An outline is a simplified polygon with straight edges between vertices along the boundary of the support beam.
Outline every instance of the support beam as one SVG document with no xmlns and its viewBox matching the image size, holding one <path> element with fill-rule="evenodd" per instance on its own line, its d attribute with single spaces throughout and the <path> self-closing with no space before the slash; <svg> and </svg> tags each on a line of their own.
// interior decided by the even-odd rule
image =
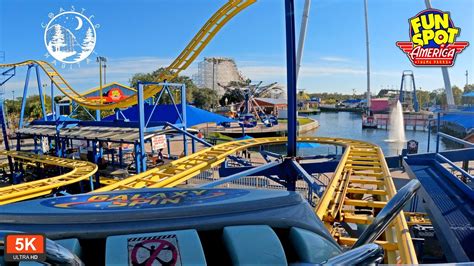
<svg viewBox="0 0 474 266">
<path fill-rule="evenodd" d="M 52 80 L 51 81 L 50 85 L 51 91 L 51 105 L 52 115 L 53 121 L 56 121 L 57 117 L 61 114 L 60 113 L 56 113 L 56 104 L 54 98 L 55 97 L 54 90 L 54 84 Z M 71 103 L 72 105 L 72 100 Z"/>
<path fill-rule="evenodd" d="M 297 64 L 296 79 L 298 79 L 299 74 L 301 66 L 302 59 L 307 28 L 307 23 L 308 23 L 311 0 L 305 0 L 301 24 L 299 37 L 298 41 L 297 60 Z"/>
<path fill-rule="evenodd" d="M 46 121 L 47 121 L 47 116 L 46 111 L 45 102 L 42 85 L 41 82 L 39 67 L 38 65 L 35 65 L 35 69 L 37 82 L 38 89 L 40 101 L 43 116 L 43 120 Z"/>
<path fill-rule="evenodd" d="M 27 71 L 24 87 L 23 96 L 21 106 L 20 116 L 19 125 L 19 129 L 23 128 L 23 126 L 24 114 L 26 105 L 26 101 L 28 90 L 29 81 L 32 65 L 29 65 Z"/>
<path fill-rule="evenodd" d="M 288 107 L 288 122 L 287 126 L 288 134 L 288 140 L 287 153 L 288 157 L 295 157 L 297 152 L 296 138 L 297 136 L 297 113 L 296 109 L 297 101 L 297 84 L 296 77 L 295 32 L 294 9 L 294 0 L 285 0 L 285 11 L 286 33 L 286 52 L 287 74 L 287 85 Z"/>
<path fill-rule="evenodd" d="M 300 164 L 293 160 L 291 160 L 291 164 L 298 174 L 304 179 L 306 183 L 310 185 L 313 191 L 317 194 L 319 198 L 321 197 L 324 191 L 324 188 L 318 184 L 316 182 L 314 177 L 312 176 L 307 172 L 303 168 Z"/>
<path fill-rule="evenodd" d="M 137 92 L 139 115 L 139 149 L 138 151 L 139 153 L 136 159 L 137 160 L 138 160 L 139 169 L 137 169 L 137 173 L 143 172 L 146 171 L 146 156 L 145 151 L 144 134 L 145 130 L 144 97 L 144 84 L 140 83 L 139 82 Z"/>
<path fill-rule="evenodd" d="M 455 104 L 452 89 L 449 75 L 448 68 L 446 67 L 441 67 L 444 83 L 446 95 L 447 102 L 448 108 L 455 106 Z M 425 0 L 425 4 L 427 9 L 428 9 L 432 8 L 431 1 L 429 0 Z"/>
</svg>

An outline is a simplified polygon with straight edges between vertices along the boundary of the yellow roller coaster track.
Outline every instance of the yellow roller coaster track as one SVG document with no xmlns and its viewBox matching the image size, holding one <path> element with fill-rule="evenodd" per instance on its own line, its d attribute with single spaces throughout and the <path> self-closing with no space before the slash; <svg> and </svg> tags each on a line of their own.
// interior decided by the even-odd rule
<svg viewBox="0 0 474 266">
<path fill-rule="evenodd" d="M 97 171 L 97 165 L 88 162 L 43 155 L 14 151 L 0 151 L 0 156 L 9 156 L 25 162 L 63 167 L 71 169 L 70 171 L 62 175 L 24 183 L 0 188 L 0 205 L 11 203 L 24 200 L 46 195 L 51 193 L 53 189 L 61 187 L 87 179 Z"/>
<path fill-rule="evenodd" d="M 171 80 L 188 67 L 196 58 L 218 32 L 228 21 L 241 11 L 257 0 L 230 0 L 225 4 L 216 12 L 213 15 L 198 32 L 181 53 L 167 68 L 165 72 L 159 76 L 157 81 Z M 125 108 L 137 103 L 137 93 L 127 98 L 117 102 L 106 104 L 100 102 L 100 100 L 91 100 L 84 97 L 72 88 L 68 83 L 50 63 L 44 61 L 34 60 L 28 60 L 18 63 L 4 64 L 0 64 L 0 67 L 16 67 L 30 65 L 38 65 L 46 74 L 60 91 L 66 96 L 81 105 L 92 109 L 105 110 L 109 110 L 117 108 Z M 145 99 L 152 97 L 161 90 L 161 86 L 154 86 L 150 85 L 145 87 L 144 94 Z"/>
<path fill-rule="evenodd" d="M 320 200 L 315 210 L 316 214 L 322 219 L 328 229 L 340 244 L 351 245 L 357 240 L 340 234 L 337 224 L 343 221 L 360 225 L 370 224 L 377 211 L 384 207 L 388 200 L 395 195 L 396 190 L 382 152 L 378 146 L 365 142 L 347 139 L 335 138 L 308 137 L 298 139 L 298 141 L 311 142 L 344 146 L 345 151 L 329 185 Z M 206 170 L 219 165 L 231 154 L 254 146 L 286 143 L 287 138 L 258 138 L 224 143 L 205 149 L 186 157 L 179 159 L 167 164 L 130 177 L 94 191 L 97 192 L 143 188 L 143 187 L 156 188 L 176 186 Z M 388 263 L 417 264 L 417 259 L 404 215 L 402 212 L 385 232 L 383 239 L 377 242 L 385 248 Z M 365 212 L 359 214 L 358 208 L 365 207 Z"/>
</svg>

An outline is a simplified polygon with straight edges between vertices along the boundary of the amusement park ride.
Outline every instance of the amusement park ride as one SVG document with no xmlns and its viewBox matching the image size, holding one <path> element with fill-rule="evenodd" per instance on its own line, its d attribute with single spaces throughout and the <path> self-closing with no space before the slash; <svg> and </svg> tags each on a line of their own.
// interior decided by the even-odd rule
<svg viewBox="0 0 474 266">
<path fill-rule="evenodd" d="M 278 124 L 278 120 L 275 114 L 266 114 L 266 113 L 256 100 L 256 97 L 263 95 L 274 89 L 277 90 L 274 87 L 276 83 L 268 84 L 270 85 L 261 86 L 262 82 L 258 82 L 260 83 L 253 85 L 249 85 L 244 88 L 238 88 L 242 94 L 244 99 L 237 107 L 237 113 L 239 124 L 245 133 L 245 128 L 252 128 L 257 126 L 258 120 L 262 122 L 264 126 L 268 127 L 272 127 Z M 229 127 L 231 123 L 223 123 L 222 125 L 225 127 Z M 230 89 L 224 85 L 226 89 Z"/>
<path fill-rule="evenodd" d="M 155 262 L 168 265 L 243 264 L 345 264 L 392 263 L 415 264 L 419 262 L 403 207 L 412 200 L 421 183 L 429 198 L 432 179 L 441 187 L 442 177 L 449 176 L 450 195 L 463 192 L 467 196 L 461 197 L 470 209 L 453 207 L 470 225 L 460 234 L 444 215 L 444 209 L 440 211 L 433 206 L 433 224 L 450 243 L 445 254 L 450 262 L 473 261 L 472 247 L 467 246 L 473 238 L 472 228 L 472 190 L 453 175 L 436 168 L 430 172 L 422 166 L 440 164 L 438 160 L 457 161 L 474 157 L 473 147 L 444 154 L 432 153 L 427 157 L 415 156 L 404 162 L 407 168 L 417 165 L 411 173 L 414 179 L 397 192 L 389 168 L 389 163 L 400 159 L 390 160 L 384 157 L 381 148 L 368 142 L 330 137 L 296 137 L 296 73 L 294 7 L 292 0 L 285 0 L 287 45 L 288 95 L 288 138 L 258 138 L 227 142 L 215 146 L 187 132 L 185 108 L 180 112 L 180 124 L 149 125 L 145 118 L 143 107 L 146 101 L 173 86 L 184 89 L 183 85 L 166 82 L 188 67 L 226 22 L 256 0 L 230 0 L 212 16 L 168 69 L 171 74 L 151 83 L 138 83 L 137 94 L 119 101 L 105 103 L 87 99 L 73 89 L 51 64 L 43 61 L 29 60 L 20 63 L 0 65 L 8 69 L 5 73 L 15 73 L 15 69 L 22 66 L 44 71 L 54 86 L 79 105 L 98 110 L 115 110 L 120 117 L 120 110 L 137 104 L 140 112 L 138 137 L 133 140 L 137 164 L 137 174 L 102 185 L 94 163 L 64 158 L 63 148 L 71 140 L 60 133 L 70 123 L 55 117 L 51 120 L 23 125 L 26 131 L 30 126 L 45 127 L 49 121 L 54 124 L 56 135 L 50 136 L 58 157 L 20 152 L 21 144 L 18 140 L 17 151 L 10 150 L 8 145 L 0 154 L 9 157 L 9 173 L 5 173 L 11 185 L 0 188 L 0 229 L 2 236 L 12 231 L 44 233 L 48 239 L 46 243 L 46 261 L 55 264 L 151 265 Z M 203 144 L 206 148 L 152 169 L 146 170 L 144 140 L 149 132 L 167 127 L 183 135 L 184 142 L 188 138 Z M 315 162 L 312 157 L 297 157 L 297 142 L 312 142 L 341 147 L 343 152 L 334 156 L 332 160 Z M 286 189 L 282 191 L 226 188 L 240 178 L 260 177 Z M 61 175 L 25 182 L 18 175 L 26 165 L 40 170 L 50 166 L 60 169 Z M 235 157 L 236 152 L 255 148 L 265 155 L 267 163 L 259 166 Z M 263 147 L 287 144 L 287 156 L 266 151 Z M 335 172 L 327 184 L 318 179 L 318 173 Z M 208 178 L 208 182 L 193 187 L 190 181 L 197 176 Z M 94 153 L 101 153 L 97 135 L 91 142 Z M 450 253 L 453 247 L 462 250 L 464 255 Z M 103 126 L 104 121 L 95 121 L 88 126 Z M 231 159 L 239 165 L 232 168 L 226 163 Z M 181 104 L 185 107 L 186 100 L 182 89 Z M 43 105 L 44 120 L 48 119 Z M 73 132 L 75 127 L 68 127 L 69 132 Z M 220 178 L 211 178 L 216 172 Z"/>
</svg>

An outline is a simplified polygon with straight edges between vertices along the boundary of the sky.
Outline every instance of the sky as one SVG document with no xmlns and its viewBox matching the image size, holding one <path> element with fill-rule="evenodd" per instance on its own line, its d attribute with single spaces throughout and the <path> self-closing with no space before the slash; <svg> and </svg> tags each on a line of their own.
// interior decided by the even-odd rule
<svg viewBox="0 0 474 266">
<path fill-rule="evenodd" d="M 44 42 L 44 27 L 49 21 L 48 13 L 58 14 L 60 9 L 69 10 L 84 10 L 83 14 L 91 19 L 96 26 L 97 41 L 90 63 L 83 61 L 80 66 L 68 65 L 63 70 L 58 63 L 58 70 L 76 90 L 82 92 L 98 85 L 99 81 L 98 65 L 94 58 L 101 55 L 107 58 L 107 82 L 115 81 L 128 85 L 133 74 L 150 72 L 171 63 L 207 20 L 227 0 L 0 0 L 0 62 L 15 62 L 31 59 L 52 61 Z M 307 34 L 298 84 L 298 88 L 311 92 L 363 93 L 366 89 L 366 62 L 363 0 L 312 0 Z M 286 85 L 284 0 L 258 0 L 226 24 L 188 69 L 181 74 L 191 76 L 197 72 L 197 63 L 205 57 L 229 57 L 235 60 L 240 71 L 254 82 L 262 81 L 266 83 L 277 82 Z M 417 87 L 430 91 L 444 86 L 440 68 L 413 67 L 403 52 L 395 45 L 395 41 L 408 41 L 408 19 L 425 8 L 424 0 L 368 0 L 371 68 L 371 90 L 376 93 L 383 88 L 399 89 L 402 70 L 413 70 Z M 455 26 L 461 28 L 461 34 L 457 39 L 471 42 L 471 46 L 458 55 L 454 66 L 449 69 L 452 84 L 464 87 L 466 70 L 470 72 L 469 82 L 474 84 L 474 0 L 432 0 L 432 7 L 450 12 Z M 17 70 L 17 75 L 4 86 L 7 97 L 18 96 L 22 93 L 25 79 L 25 68 Z M 295 0 L 296 28 L 298 38 L 304 0 Z M 29 94 L 36 94 L 37 90 L 32 89 Z M 30 88 L 36 85 L 30 80 Z M 42 82 L 46 83 L 44 76 Z"/>
</svg>

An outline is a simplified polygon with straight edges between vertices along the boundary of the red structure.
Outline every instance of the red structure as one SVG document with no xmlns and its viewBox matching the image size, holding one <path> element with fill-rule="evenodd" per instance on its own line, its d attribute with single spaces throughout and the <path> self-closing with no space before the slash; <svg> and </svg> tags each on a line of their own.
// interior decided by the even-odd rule
<svg viewBox="0 0 474 266">
<path fill-rule="evenodd" d="M 372 98 L 371 101 L 371 111 L 376 113 L 377 112 L 386 112 L 390 110 L 390 103 L 389 98 Z"/>
</svg>

